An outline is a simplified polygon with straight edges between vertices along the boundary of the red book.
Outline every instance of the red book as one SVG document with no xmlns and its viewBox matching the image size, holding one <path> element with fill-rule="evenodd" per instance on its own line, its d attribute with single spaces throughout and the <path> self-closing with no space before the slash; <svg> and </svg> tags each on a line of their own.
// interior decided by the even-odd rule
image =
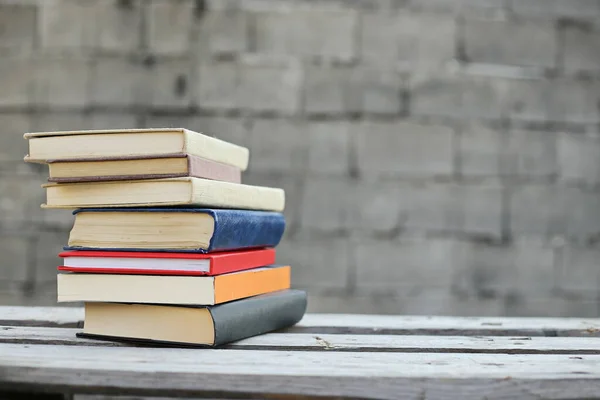
<svg viewBox="0 0 600 400">
<path fill-rule="evenodd" d="M 212 276 L 275 264 L 275 249 L 271 248 L 265 249 L 224 252 L 206 254 L 190 253 L 144 252 L 125 252 L 87 251 L 68 251 L 59 253 L 59 257 L 64 258 L 64 265 L 57 267 L 59 271 L 98 273 L 128 274 L 169 275 L 205 275 Z"/>
</svg>

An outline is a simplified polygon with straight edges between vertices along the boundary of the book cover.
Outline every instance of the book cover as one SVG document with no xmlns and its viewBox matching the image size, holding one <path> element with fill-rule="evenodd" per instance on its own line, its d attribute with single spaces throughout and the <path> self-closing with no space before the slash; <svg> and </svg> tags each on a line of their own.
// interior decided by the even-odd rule
<svg viewBox="0 0 600 400">
<path fill-rule="evenodd" d="M 105 302 L 150 304 L 191 305 L 215 305 L 290 288 L 291 279 L 289 266 L 270 265 L 242 271 L 211 276 L 157 275 L 151 275 L 108 273 L 60 273 L 57 277 L 57 302 Z"/>
<path fill-rule="evenodd" d="M 81 250 L 60 252 L 58 256 L 65 259 L 65 265 L 57 267 L 60 271 L 73 272 L 132 274 L 183 275 L 207 275 L 211 276 L 244 270 L 274 264 L 277 256 L 273 248 L 261 249 L 213 253 L 209 254 L 197 253 L 140 252 L 85 251 Z"/>
<path fill-rule="evenodd" d="M 286 229 L 286 222 L 283 214 L 276 212 L 241 210 L 196 208 L 90 208 L 74 210 L 73 215 L 88 212 L 100 212 L 104 213 L 119 212 L 142 212 L 169 213 L 173 212 L 186 213 L 205 213 L 211 215 L 214 220 L 214 231 L 207 248 L 201 248 L 190 250 L 175 250 L 171 249 L 161 250 L 152 250 L 136 248 L 120 248 L 116 249 L 66 246 L 63 250 L 87 250 L 153 252 L 160 251 L 209 253 L 249 248 L 276 247 L 280 242 Z"/>
<path fill-rule="evenodd" d="M 92 182 L 64 183 L 47 183 L 41 186 L 46 189 L 46 203 L 42 204 L 42 208 L 65 208 L 69 209 L 86 208 L 141 207 L 187 206 L 192 207 L 238 209 L 281 212 L 285 209 L 285 190 L 278 188 L 232 183 L 191 177 L 139 180 Z"/>
<path fill-rule="evenodd" d="M 50 160 L 60 160 L 101 157 L 125 157 L 153 155 L 166 155 L 180 153 L 188 153 L 246 170 L 248 165 L 249 152 L 247 148 L 230 143 L 202 133 L 183 128 L 152 128 L 150 129 L 123 129 L 35 132 L 25 133 L 23 137 L 29 141 L 29 153 L 23 160 L 27 162 L 46 163 Z"/>
<path fill-rule="evenodd" d="M 226 303 L 212 307 L 209 310 L 214 321 L 215 331 L 215 346 L 221 345 L 265 333 L 289 327 L 300 321 L 306 312 L 307 304 L 307 296 L 305 291 L 290 289 L 288 290 L 253 297 L 240 301 Z"/>
<path fill-rule="evenodd" d="M 291 289 L 279 291 L 213 306 L 191 307 L 113 303 L 85 303 L 85 317 L 84 330 L 75 335 L 85 338 L 123 342 L 131 342 L 149 345 L 185 347 L 219 347 L 239 340 L 290 327 L 299 322 L 305 314 L 307 306 L 307 296 L 305 291 Z"/>
<path fill-rule="evenodd" d="M 168 157 L 145 156 L 125 158 L 112 158 L 108 157 L 85 159 L 75 159 L 66 161 L 50 160 L 48 162 L 51 166 L 64 163 L 66 167 L 72 163 L 87 164 L 90 170 L 96 167 L 94 164 L 99 163 L 109 163 L 118 164 L 121 169 L 127 169 L 127 163 L 137 162 L 143 160 L 142 162 L 156 160 L 160 162 L 165 159 L 185 158 L 187 161 L 187 172 L 165 173 L 156 173 L 105 175 L 89 175 L 73 177 L 49 177 L 47 182 L 64 183 L 89 182 L 116 181 L 167 178 L 188 177 L 194 177 L 234 183 L 241 183 L 241 169 L 228 165 L 192 155 L 180 154 L 176 154 Z"/>
</svg>

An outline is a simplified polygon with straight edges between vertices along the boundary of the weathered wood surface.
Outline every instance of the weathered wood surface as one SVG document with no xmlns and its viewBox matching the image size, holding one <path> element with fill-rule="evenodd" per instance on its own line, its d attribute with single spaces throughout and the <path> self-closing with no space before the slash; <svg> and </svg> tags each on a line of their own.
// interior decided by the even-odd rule
<svg viewBox="0 0 600 400">
<path fill-rule="evenodd" d="M 373 334 L 432 335 L 464 335 L 468 336 L 479 335 L 512 336 L 600 336 L 600 318 L 536 318 L 514 317 L 467 317 L 364 315 L 308 314 L 294 327 L 286 332 L 321 333 Z M 75 307 L 0 307 L 0 325 L 81 327 L 83 319 L 83 309 Z"/>
<path fill-rule="evenodd" d="M 78 394 L 126 394 L 140 396 L 276 399 L 330 397 L 350 399 L 446 399 L 479 399 L 506 398 L 555 399 L 600 398 L 600 319 L 514 318 L 469 318 L 309 314 L 294 328 L 239 341 L 223 349 L 187 349 L 146 347 L 76 338 L 83 316 L 82 308 L 52 308 L 0 307 L 0 350 L 0 390 L 35 391 Z"/>
<path fill-rule="evenodd" d="M 293 332 L 312 331 L 323 333 L 386 334 L 469 335 L 536 336 L 600 336 L 600 319 L 562 318 L 491 317 L 460 317 L 426 316 L 361 315 L 319 314 L 307 314 L 303 320 L 295 327 L 289 330 Z"/>
<path fill-rule="evenodd" d="M 34 345 L 3 344 L 0 353 L 0 378 L 4 388 L 16 388 L 23 387 L 78 391 L 83 393 L 119 390 L 129 392 L 177 395 L 278 393 L 363 398 L 396 399 L 405 397 L 420 398 L 428 392 L 449 398 L 481 398 L 486 395 L 534 398 L 565 398 L 592 397 L 600 395 L 600 355 L 531 355 L 400 353 L 226 350 L 154 349 L 123 347 L 110 347 Z"/>
<path fill-rule="evenodd" d="M 227 349 L 295 351 L 356 351 L 361 352 L 450 353 L 531 354 L 600 354 L 600 338 L 590 337 L 520 337 L 490 336 L 480 337 L 401 335 L 356 335 L 334 334 L 280 333 L 271 333 L 242 340 L 227 346 Z M 0 343 L 41 344 L 49 344 L 71 346 L 104 346 L 131 347 L 132 344 L 77 338 L 76 334 L 80 329 L 69 328 L 17 327 L 0 326 Z"/>
</svg>

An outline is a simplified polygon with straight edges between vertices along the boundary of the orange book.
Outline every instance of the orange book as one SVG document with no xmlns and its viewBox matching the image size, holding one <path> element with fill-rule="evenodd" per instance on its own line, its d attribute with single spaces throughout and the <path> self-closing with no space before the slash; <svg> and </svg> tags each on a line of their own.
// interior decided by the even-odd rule
<svg viewBox="0 0 600 400">
<path fill-rule="evenodd" d="M 243 271 L 213 276 L 183 276 L 103 274 L 77 273 L 62 273 L 57 276 L 58 290 L 58 302 L 110 302 L 156 304 L 201 305 L 214 305 L 258 295 L 282 290 L 290 288 L 291 279 L 290 266 L 279 266 L 273 265 Z"/>
</svg>

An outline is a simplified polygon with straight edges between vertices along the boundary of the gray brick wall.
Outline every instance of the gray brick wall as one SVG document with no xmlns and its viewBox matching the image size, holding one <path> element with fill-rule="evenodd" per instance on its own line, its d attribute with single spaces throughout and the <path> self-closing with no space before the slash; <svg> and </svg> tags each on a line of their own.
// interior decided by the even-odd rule
<svg viewBox="0 0 600 400">
<path fill-rule="evenodd" d="M 251 162 L 244 179 L 251 184 L 282 187 L 286 190 L 288 230 L 278 252 L 279 262 L 292 264 L 294 286 L 309 290 L 311 311 L 419 314 L 593 316 L 600 315 L 600 109 L 600 0 L 495 0 L 359 1 L 107 0 L 0 0 L 0 283 L 0 304 L 54 304 L 57 253 L 66 241 L 73 219 L 68 211 L 40 210 L 46 168 L 21 162 L 27 145 L 21 138 L 24 131 L 175 126 L 190 127 L 251 148 Z"/>
</svg>

